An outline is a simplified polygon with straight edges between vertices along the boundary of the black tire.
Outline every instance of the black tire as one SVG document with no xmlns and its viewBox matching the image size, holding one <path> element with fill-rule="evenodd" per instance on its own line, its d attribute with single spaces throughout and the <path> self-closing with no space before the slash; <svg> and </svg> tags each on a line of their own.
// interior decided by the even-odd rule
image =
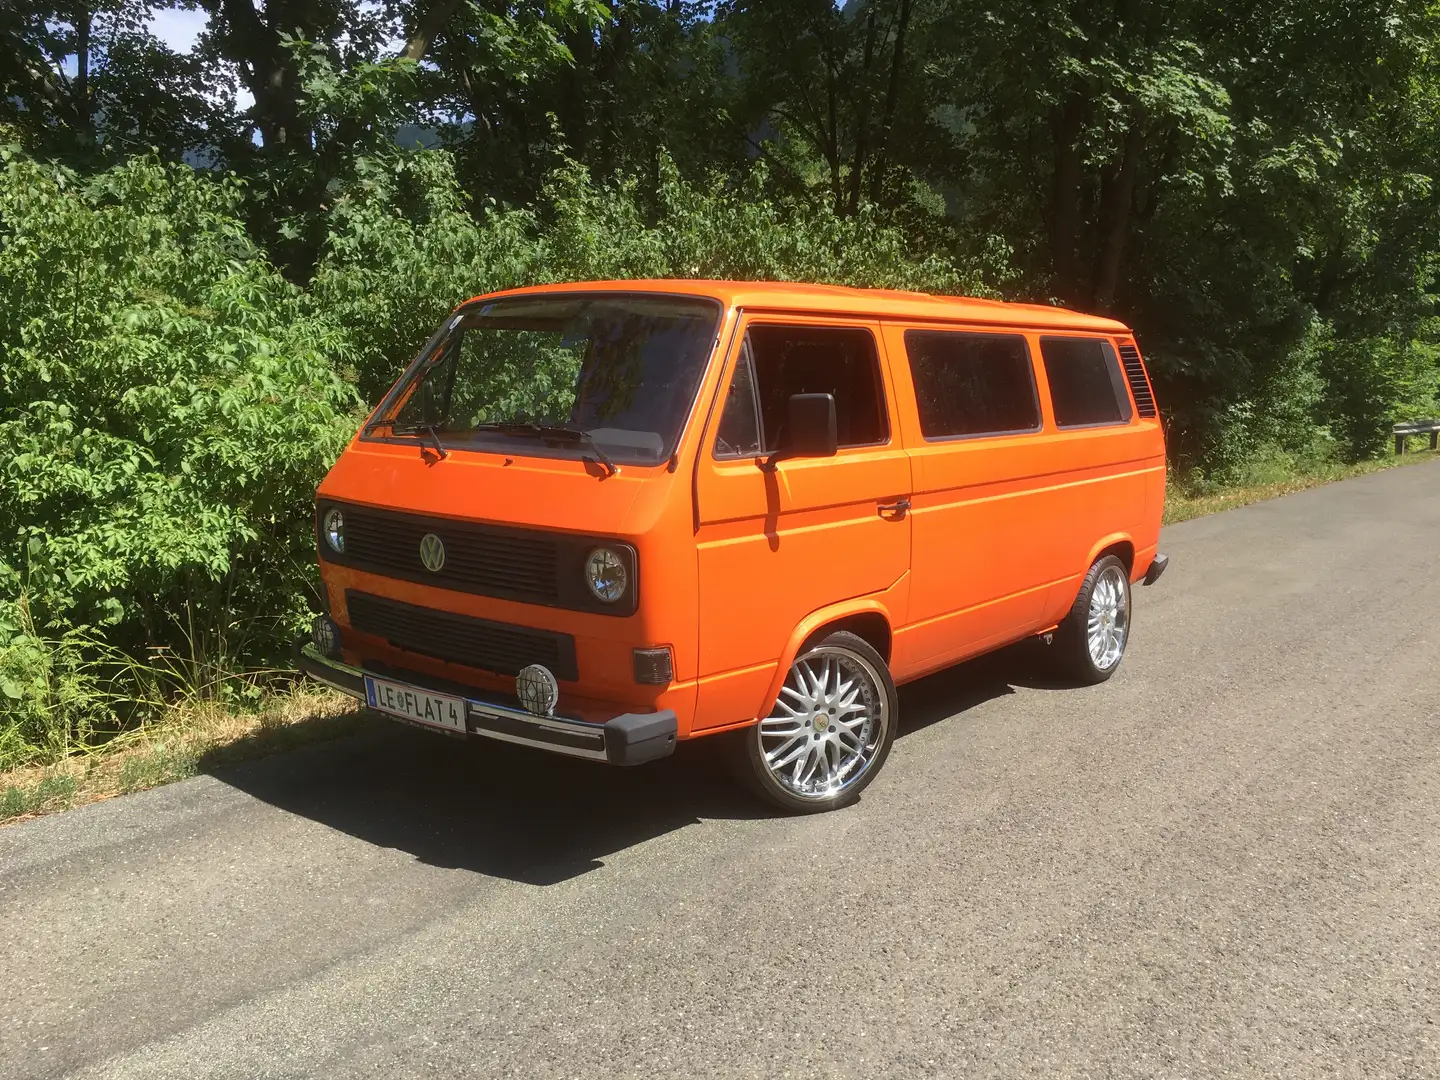
<svg viewBox="0 0 1440 1080">
<path fill-rule="evenodd" d="M 894 742 L 898 718 L 898 696 L 886 662 L 870 644 L 852 633 L 838 630 L 806 643 L 787 674 L 786 687 L 769 718 L 739 733 L 738 754 L 741 775 L 754 792 L 773 805 L 795 814 L 823 813 L 852 804 L 881 771 Z M 793 688 L 804 678 L 802 667 L 813 675 L 818 666 L 829 674 L 833 662 L 837 686 L 835 700 L 845 714 L 844 699 L 838 692 L 838 682 L 848 674 L 854 678 L 869 717 L 851 722 L 862 725 L 858 734 L 838 716 L 835 705 L 802 718 L 788 702 L 800 700 Z M 802 781 L 788 782 L 777 776 L 767 757 L 767 739 L 772 751 L 805 752 L 794 773 L 804 773 L 814 758 L 816 791 L 805 793 Z M 831 788 L 820 784 L 818 772 L 822 762 L 826 776 L 835 780 Z M 843 754 L 855 753 L 857 763 L 845 772 Z M 793 721 L 796 733 L 776 733 L 774 728 Z M 846 736 L 856 739 L 853 751 Z M 780 715 L 787 708 L 794 716 Z"/>
<path fill-rule="evenodd" d="M 1131 592 L 1128 569 L 1124 561 L 1113 555 L 1105 555 L 1090 567 L 1069 613 L 1055 633 L 1052 647 L 1055 666 L 1062 675 L 1083 685 L 1095 685 L 1110 679 L 1121 665 L 1129 638 L 1131 607 Z M 1104 588 L 1118 588 L 1120 595 L 1120 626 L 1118 655 L 1111 659 L 1108 651 L 1097 660 L 1091 646 L 1091 628 L 1092 604 L 1097 586 Z"/>
</svg>

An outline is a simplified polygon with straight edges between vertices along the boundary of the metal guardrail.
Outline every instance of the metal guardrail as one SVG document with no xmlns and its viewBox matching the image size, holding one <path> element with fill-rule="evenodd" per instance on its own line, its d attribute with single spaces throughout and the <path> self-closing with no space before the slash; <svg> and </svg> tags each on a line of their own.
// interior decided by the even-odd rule
<svg viewBox="0 0 1440 1080">
<path fill-rule="evenodd" d="M 1431 451 L 1440 449 L 1440 419 L 1429 419 L 1406 422 L 1394 425 L 1392 431 L 1395 441 L 1395 451 L 1397 455 L 1405 453 L 1407 437 L 1411 435 L 1428 434 Z"/>
</svg>

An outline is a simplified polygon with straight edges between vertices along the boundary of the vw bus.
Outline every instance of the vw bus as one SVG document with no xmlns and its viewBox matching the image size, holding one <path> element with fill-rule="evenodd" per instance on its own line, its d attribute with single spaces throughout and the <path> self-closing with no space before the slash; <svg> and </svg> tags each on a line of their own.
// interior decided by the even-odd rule
<svg viewBox="0 0 1440 1080">
<path fill-rule="evenodd" d="M 1123 323 L 1051 307 L 830 286 L 685 280 L 596 282 L 528 288 L 478 297 L 454 310 L 364 424 L 318 488 L 315 523 L 325 606 L 300 654 L 304 671 L 385 715 L 453 735 L 499 740 L 620 766 L 669 756 L 679 741 L 727 734 L 754 789 L 782 808 L 805 813 L 849 804 L 881 772 L 897 733 L 897 685 L 1035 635 L 1077 683 L 1100 683 L 1120 667 L 1130 633 L 1133 583 L 1153 583 L 1167 566 L 1157 547 L 1165 487 L 1165 449 L 1155 401 L 1133 334 Z"/>
</svg>

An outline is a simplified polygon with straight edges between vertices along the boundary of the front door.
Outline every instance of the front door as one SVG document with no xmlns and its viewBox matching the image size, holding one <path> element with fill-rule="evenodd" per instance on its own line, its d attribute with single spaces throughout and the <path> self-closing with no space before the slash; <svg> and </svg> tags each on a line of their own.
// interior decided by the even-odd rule
<svg viewBox="0 0 1440 1080">
<path fill-rule="evenodd" d="M 697 467 L 697 512 L 700 595 L 699 688 L 696 730 L 756 718 L 774 677 L 776 664 L 797 625 L 813 611 L 857 596 L 878 595 L 902 619 L 910 558 L 910 518 L 901 502 L 911 491 L 909 458 L 901 444 L 878 324 L 754 316 L 743 320 Z M 786 444 L 784 426 L 791 394 L 828 392 L 835 398 L 839 451 L 834 457 L 784 460 L 764 468 L 767 457 Z"/>
</svg>

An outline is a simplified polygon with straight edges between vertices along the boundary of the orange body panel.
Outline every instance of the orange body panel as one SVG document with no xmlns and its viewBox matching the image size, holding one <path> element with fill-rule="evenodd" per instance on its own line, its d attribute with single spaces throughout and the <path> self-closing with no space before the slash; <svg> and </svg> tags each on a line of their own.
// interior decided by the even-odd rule
<svg viewBox="0 0 1440 1080">
<path fill-rule="evenodd" d="M 347 588 L 426 608 L 571 635 L 579 678 L 561 682 L 561 708 L 588 720 L 662 708 L 675 711 L 681 738 L 751 722 L 768 712 L 791 660 L 810 634 L 845 617 L 862 616 L 888 625 L 891 671 L 898 683 L 1054 626 L 1065 615 L 1095 555 L 1117 544 L 1131 555 L 1133 579 L 1143 576 L 1156 552 L 1165 478 L 1163 435 L 1157 418 L 1081 430 L 1057 430 L 1039 349 L 1039 333 L 1099 337 L 1117 346 L 1134 344 L 1123 324 L 1052 308 L 889 292 L 781 284 L 667 281 L 590 283 L 515 291 L 529 295 L 575 291 L 658 292 L 714 298 L 725 309 L 715 349 L 670 464 L 627 466 L 611 477 L 582 460 L 454 449 L 441 461 L 420 443 L 354 439 L 319 488 L 320 500 L 631 544 L 639 570 L 635 613 L 622 616 L 527 603 L 390 578 L 321 560 L 322 577 L 349 663 L 385 663 L 489 690 L 512 692 L 514 679 L 425 658 L 353 630 L 344 604 Z M 752 458 L 717 459 L 713 453 L 720 409 L 746 328 L 756 322 L 864 328 L 876 337 L 889 429 L 885 444 L 842 449 L 833 457 L 785 459 L 767 471 Z M 1044 422 L 1038 433 L 925 441 L 903 339 L 907 328 L 1003 330 L 1027 335 Z M 666 688 L 636 683 L 632 649 L 669 646 L 675 675 Z M 881 512 L 905 498 L 910 512 Z"/>
</svg>

